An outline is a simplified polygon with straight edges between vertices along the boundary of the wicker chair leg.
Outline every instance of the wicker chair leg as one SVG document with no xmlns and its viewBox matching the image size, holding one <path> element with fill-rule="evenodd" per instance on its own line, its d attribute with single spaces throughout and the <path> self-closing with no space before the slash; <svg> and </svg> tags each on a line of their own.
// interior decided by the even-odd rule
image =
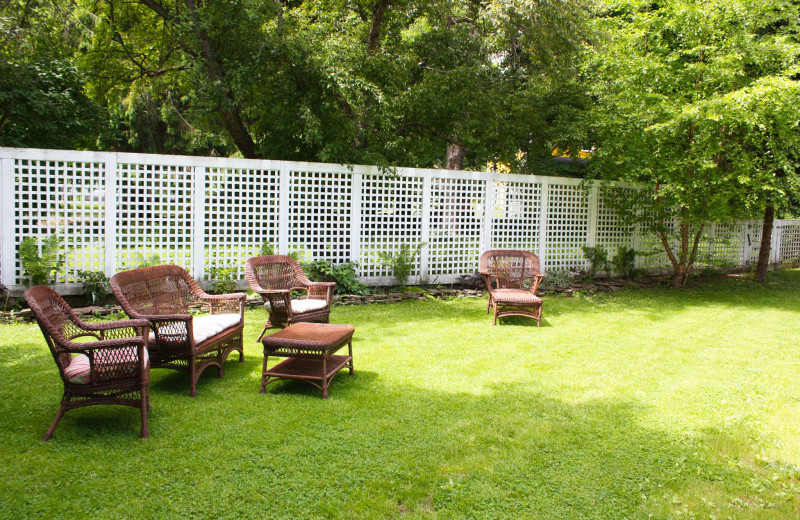
<svg viewBox="0 0 800 520">
<path fill-rule="evenodd" d="M 59 409 L 54 419 L 46 433 L 43 437 L 41 441 L 47 441 L 51 438 L 56 427 L 63 416 L 66 410 L 62 403 L 59 408 Z"/>
<path fill-rule="evenodd" d="M 259 343 L 262 339 L 268 329 L 268 326 L 269 322 L 267 322 L 256 340 L 256 343 Z"/>
</svg>

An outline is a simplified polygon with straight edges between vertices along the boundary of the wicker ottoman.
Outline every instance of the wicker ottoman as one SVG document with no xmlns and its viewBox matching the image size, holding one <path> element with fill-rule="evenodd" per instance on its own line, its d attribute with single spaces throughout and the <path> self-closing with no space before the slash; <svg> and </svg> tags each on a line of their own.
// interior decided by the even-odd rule
<svg viewBox="0 0 800 520">
<path fill-rule="evenodd" d="M 322 399 L 328 399 L 328 386 L 338 371 L 346 367 L 353 373 L 352 340 L 354 330 L 353 326 L 302 322 L 293 324 L 284 329 L 263 338 L 264 358 L 260 393 L 264 393 L 266 385 L 281 379 L 296 379 L 304 381 L 322 390 Z M 268 369 L 268 360 L 270 356 L 285 357 L 287 359 Z M 346 344 L 348 348 L 348 355 L 334 355 Z"/>
</svg>

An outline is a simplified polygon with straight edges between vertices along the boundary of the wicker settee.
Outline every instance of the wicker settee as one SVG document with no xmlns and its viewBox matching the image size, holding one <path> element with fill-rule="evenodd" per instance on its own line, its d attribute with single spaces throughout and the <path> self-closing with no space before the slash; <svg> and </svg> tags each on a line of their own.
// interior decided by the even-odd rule
<svg viewBox="0 0 800 520">
<path fill-rule="evenodd" d="M 223 365 L 230 352 L 239 351 L 239 362 L 244 360 L 243 349 L 244 304 L 246 296 L 242 293 L 219 295 L 207 295 L 183 268 L 173 265 L 163 265 L 120 272 L 113 276 L 110 282 L 113 292 L 125 312 L 133 318 L 148 320 L 152 327 L 149 342 L 150 360 L 153 368 L 168 368 L 188 373 L 190 377 L 190 396 L 195 397 L 197 381 L 204 370 L 210 366 L 218 367 L 218 378 L 223 376 Z M 189 308 L 197 304 L 210 315 L 192 316 Z"/>
</svg>

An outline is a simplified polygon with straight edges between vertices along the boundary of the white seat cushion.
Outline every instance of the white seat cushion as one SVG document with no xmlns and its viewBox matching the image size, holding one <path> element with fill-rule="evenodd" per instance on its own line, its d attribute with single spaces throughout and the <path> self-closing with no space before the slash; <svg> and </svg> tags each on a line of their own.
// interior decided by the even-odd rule
<svg viewBox="0 0 800 520">
<path fill-rule="evenodd" d="M 207 339 L 221 332 L 226 329 L 239 324 L 241 320 L 241 316 L 237 313 L 226 313 L 224 314 L 197 316 L 193 317 L 193 327 L 195 344 L 198 344 Z M 155 333 L 151 331 L 149 335 L 149 341 L 154 343 L 156 339 Z"/>
<path fill-rule="evenodd" d="M 240 314 L 236 313 L 221 314 L 201 316 L 197 316 L 193 318 L 193 327 L 195 343 L 196 345 L 215 335 L 229 328 L 239 324 L 241 320 Z"/>
<path fill-rule="evenodd" d="M 293 313 L 305 313 L 313 311 L 321 310 L 327 307 L 326 300 L 310 299 L 292 299 L 291 302 Z M 269 311 L 271 307 L 270 303 L 266 302 L 263 307 L 268 311 Z"/>
<path fill-rule="evenodd" d="M 128 350 L 123 351 L 117 350 L 97 350 L 94 355 L 95 359 L 96 371 L 101 372 L 111 370 L 120 375 L 131 375 L 135 373 L 138 368 L 138 357 L 135 352 Z M 71 383 L 76 384 L 87 384 L 91 382 L 91 378 L 90 361 L 88 356 L 84 354 L 80 354 L 71 359 L 69 366 L 64 371 L 65 378 Z M 146 348 L 144 352 L 145 363 L 147 363 L 149 356 Z"/>
</svg>

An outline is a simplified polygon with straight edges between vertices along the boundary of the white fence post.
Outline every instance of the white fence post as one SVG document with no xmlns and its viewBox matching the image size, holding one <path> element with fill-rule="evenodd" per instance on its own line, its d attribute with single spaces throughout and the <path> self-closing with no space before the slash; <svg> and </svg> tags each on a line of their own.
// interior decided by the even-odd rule
<svg viewBox="0 0 800 520">
<path fill-rule="evenodd" d="M 541 204 L 539 218 L 539 233 L 538 254 L 540 261 L 540 269 L 542 273 L 546 273 L 547 267 L 547 237 L 549 188 L 549 180 L 543 180 L 541 184 Z"/>
<path fill-rule="evenodd" d="M 486 180 L 485 197 L 484 216 L 482 234 L 482 248 L 480 252 L 482 254 L 484 252 L 493 248 L 492 237 L 492 232 L 494 213 L 494 208 L 495 182 L 494 175 L 490 174 L 490 178 Z"/>
<path fill-rule="evenodd" d="M 206 167 L 201 166 L 193 168 L 193 218 L 194 224 L 192 244 L 192 276 L 197 280 L 203 280 L 205 273 L 205 221 L 206 199 L 206 175 L 207 171 Z"/>
<path fill-rule="evenodd" d="M 118 234 L 117 223 L 117 181 L 118 161 L 116 153 L 108 153 L 105 158 L 105 187 L 104 192 L 105 214 L 104 261 L 105 275 L 110 278 L 117 272 L 117 265 L 118 251 L 120 247 L 117 238 Z"/>
<path fill-rule="evenodd" d="M 17 239 L 14 232 L 14 159 L 10 158 L 2 158 L 0 162 L 0 215 L 2 228 L 0 230 L 0 268 L 2 276 L 0 282 L 7 287 L 17 284 L 16 275 L 16 262 L 15 247 Z"/>
<path fill-rule="evenodd" d="M 422 216 L 421 231 L 421 243 L 427 244 L 420 250 L 420 277 L 421 283 L 428 283 L 429 275 L 429 267 L 430 257 L 429 253 L 430 247 L 430 227 L 432 187 L 432 176 L 431 172 L 425 172 L 423 179 Z"/>
<path fill-rule="evenodd" d="M 361 212 L 363 181 L 363 173 L 353 172 L 351 179 L 351 194 L 350 235 L 350 260 L 360 264 L 361 260 L 361 247 L 360 243 L 361 233 Z"/>
<path fill-rule="evenodd" d="M 287 255 L 289 251 L 289 224 L 290 204 L 291 196 L 290 191 L 291 187 L 290 182 L 290 165 L 286 162 L 281 160 L 280 166 L 279 201 L 278 238 L 278 245 L 277 254 Z"/>
<path fill-rule="evenodd" d="M 782 226 L 779 220 L 774 220 L 771 241 L 770 261 L 774 264 L 779 264 L 781 261 L 781 254 Z"/>
<path fill-rule="evenodd" d="M 599 208 L 599 185 L 593 181 L 589 194 L 588 206 L 587 243 L 587 247 L 595 247 L 597 242 L 597 224 Z"/>
</svg>

